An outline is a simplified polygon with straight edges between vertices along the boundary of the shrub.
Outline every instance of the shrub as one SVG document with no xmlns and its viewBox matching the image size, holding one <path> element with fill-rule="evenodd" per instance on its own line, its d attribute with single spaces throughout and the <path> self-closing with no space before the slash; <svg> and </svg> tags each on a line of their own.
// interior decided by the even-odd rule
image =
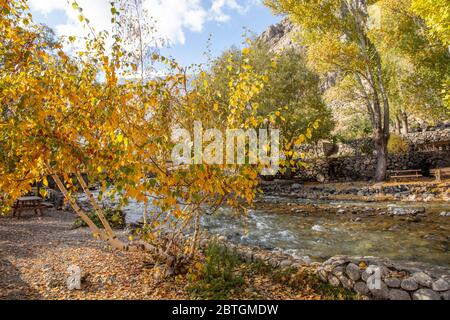
<svg viewBox="0 0 450 320">
<path fill-rule="evenodd" d="M 197 279 L 192 279 L 189 289 L 194 297 L 202 299 L 210 299 L 217 300 L 228 299 L 231 294 L 242 287 L 244 283 L 244 278 L 236 269 L 241 263 L 238 255 L 235 250 L 231 250 L 224 245 L 216 242 L 210 242 L 205 252 L 205 262 L 201 271 Z"/>
<path fill-rule="evenodd" d="M 404 140 L 402 136 L 395 134 L 391 134 L 390 138 L 388 142 L 388 152 L 394 154 L 406 153 L 407 152 L 409 147 L 407 141 Z"/>
<path fill-rule="evenodd" d="M 105 217 L 113 229 L 124 229 L 126 225 L 125 218 L 126 215 L 121 209 L 108 208 L 103 210 Z M 104 228 L 99 218 L 95 212 L 89 212 L 87 215 L 98 228 Z M 74 221 L 73 228 L 87 227 L 87 224 L 79 217 Z"/>
</svg>

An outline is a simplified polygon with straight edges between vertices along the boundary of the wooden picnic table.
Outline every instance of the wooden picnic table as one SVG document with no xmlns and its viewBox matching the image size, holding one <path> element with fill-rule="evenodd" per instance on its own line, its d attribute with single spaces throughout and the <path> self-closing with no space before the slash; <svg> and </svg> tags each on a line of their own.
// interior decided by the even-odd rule
<svg viewBox="0 0 450 320">
<path fill-rule="evenodd" d="M 26 197 L 21 197 L 17 199 L 13 206 L 13 212 L 12 216 L 15 217 L 16 215 L 19 219 L 21 211 L 29 210 L 33 210 L 36 215 L 41 216 L 43 215 L 42 210 L 42 205 L 43 199 L 39 197 L 35 196 L 24 196 Z"/>
<path fill-rule="evenodd" d="M 421 170 L 422 169 L 414 169 L 412 170 L 391 170 L 390 173 L 391 173 L 390 178 L 394 180 L 395 181 L 402 179 L 408 178 L 413 178 L 417 179 L 422 177 L 423 176 Z"/>
<path fill-rule="evenodd" d="M 450 177 L 450 167 L 446 167 L 448 168 L 441 168 L 431 169 L 430 171 L 432 176 L 433 175 L 436 179 L 437 181 L 441 181 L 441 178 L 446 177 Z"/>
</svg>

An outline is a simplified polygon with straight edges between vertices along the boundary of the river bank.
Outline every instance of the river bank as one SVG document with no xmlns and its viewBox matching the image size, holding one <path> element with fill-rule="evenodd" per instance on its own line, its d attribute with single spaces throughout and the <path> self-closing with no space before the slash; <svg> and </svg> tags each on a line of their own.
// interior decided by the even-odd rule
<svg viewBox="0 0 450 320">
<path fill-rule="evenodd" d="M 152 258 L 142 253 L 124 252 L 113 250 L 102 241 L 94 239 L 87 228 L 72 229 L 76 216 L 68 211 L 58 211 L 48 208 L 42 218 L 26 214 L 23 219 L 0 218 L 0 299 L 133 299 L 193 299 L 190 289 L 192 285 L 187 276 L 161 279 L 156 278 Z M 318 278 L 303 279 L 304 273 L 293 269 L 288 272 L 278 272 L 272 269 L 262 268 L 257 264 L 242 262 L 236 271 L 242 276 L 243 280 L 241 287 L 232 292 L 229 298 L 236 299 L 264 299 L 271 300 L 286 299 L 290 300 L 301 299 L 344 299 L 339 290 L 335 290 L 319 283 Z M 82 290 L 69 290 L 65 284 L 69 274 L 67 268 L 72 265 L 79 266 L 82 271 Z M 118 237 L 128 237 L 128 230 L 118 232 Z"/>
<path fill-rule="evenodd" d="M 450 206 L 450 180 L 446 179 L 439 182 L 431 179 L 416 181 L 373 183 L 364 181 L 360 182 L 328 183 L 304 183 L 293 180 L 262 181 L 260 187 L 266 195 L 286 196 L 303 199 L 318 200 L 346 200 L 368 202 L 399 201 L 408 202 L 435 202 L 446 203 Z"/>
</svg>

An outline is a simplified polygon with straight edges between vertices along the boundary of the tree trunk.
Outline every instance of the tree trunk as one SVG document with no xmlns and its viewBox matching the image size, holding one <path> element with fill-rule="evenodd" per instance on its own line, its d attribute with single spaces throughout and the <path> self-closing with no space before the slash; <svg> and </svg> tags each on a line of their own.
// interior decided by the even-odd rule
<svg viewBox="0 0 450 320">
<path fill-rule="evenodd" d="M 403 111 L 401 115 L 402 127 L 402 134 L 406 134 L 409 133 L 409 126 L 407 113 Z"/>
<path fill-rule="evenodd" d="M 387 174 L 388 152 L 387 147 L 388 138 L 381 130 L 377 132 L 375 139 L 375 143 L 377 154 L 377 165 L 376 170 L 375 179 L 377 182 L 381 182 L 386 180 Z"/>
<path fill-rule="evenodd" d="M 395 117 L 395 129 L 397 134 L 400 135 L 401 133 L 401 123 L 399 115 L 397 114 Z"/>
<path fill-rule="evenodd" d="M 76 202 L 65 187 L 59 176 L 48 166 L 47 167 L 49 173 L 64 196 L 79 217 L 86 223 L 93 233 L 95 237 L 107 242 L 112 248 L 124 251 L 144 251 L 152 254 L 165 262 L 166 266 L 171 269 L 176 269 L 175 263 L 178 262 L 184 263 L 186 259 L 184 254 L 174 257 L 164 251 L 160 248 L 154 246 L 144 241 L 140 241 L 129 243 L 125 243 L 118 239 L 113 231 L 109 228 L 110 232 L 106 232 L 106 231 L 97 227 L 93 222 L 83 211 L 77 204 Z M 102 218 L 106 221 L 100 209 L 96 214 L 101 214 Z M 98 205 L 95 209 L 99 209 Z M 107 226 L 110 225 L 106 222 Z"/>
</svg>

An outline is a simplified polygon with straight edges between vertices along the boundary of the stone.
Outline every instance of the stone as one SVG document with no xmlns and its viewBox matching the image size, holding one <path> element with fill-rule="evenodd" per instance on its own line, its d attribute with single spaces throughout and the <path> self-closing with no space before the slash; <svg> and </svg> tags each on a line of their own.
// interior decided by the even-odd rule
<svg viewBox="0 0 450 320">
<path fill-rule="evenodd" d="M 384 281 L 388 287 L 393 288 L 399 288 L 401 283 L 401 281 L 399 279 L 395 278 L 385 278 Z"/>
<path fill-rule="evenodd" d="M 401 284 L 401 288 L 408 291 L 414 291 L 418 289 L 419 287 L 418 283 L 411 277 L 403 280 L 402 280 Z"/>
<path fill-rule="evenodd" d="M 282 262 L 281 260 L 280 267 L 283 268 L 287 268 L 292 266 L 292 261 L 288 260 L 283 260 Z"/>
<path fill-rule="evenodd" d="M 340 282 L 338 278 L 331 274 L 329 274 L 328 277 L 328 281 L 332 286 L 337 287 L 340 285 Z"/>
<path fill-rule="evenodd" d="M 413 300 L 441 300 L 441 296 L 439 294 L 432 290 L 428 289 L 420 289 L 413 293 Z"/>
<path fill-rule="evenodd" d="M 360 279 L 361 277 L 361 272 L 359 268 L 356 264 L 352 263 L 349 263 L 351 264 L 348 264 L 345 271 L 346 271 L 346 273 L 351 280 L 356 281 Z"/>
<path fill-rule="evenodd" d="M 389 299 L 392 300 L 411 300 L 411 297 L 408 292 L 402 290 L 396 289 L 391 289 L 389 292 Z"/>
<path fill-rule="evenodd" d="M 358 293 L 362 295 L 367 295 L 369 292 L 369 290 L 365 282 L 359 281 L 360 282 L 356 282 L 354 286 L 354 290 Z"/>
<path fill-rule="evenodd" d="M 430 288 L 433 282 L 432 278 L 430 276 L 423 272 L 417 272 L 413 274 L 412 277 L 416 282 L 422 286 Z M 446 290 L 441 290 L 444 291 Z"/>
<path fill-rule="evenodd" d="M 82 272 L 80 267 L 75 265 L 72 265 L 68 267 L 67 271 L 69 274 L 69 276 L 66 280 L 66 285 L 69 291 L 70 290 L 80 290 L 81 288 L 81 282 Z"/>
<path fill-rule="evenodd" d="M 371 293 L 375 299 L 389 299 L 389 289 L 385 283 L 381 281 L 379 281 L 379 286 L 375 286 L 371 288 L 372 287 L 368 286 Z"/>
<path fill-rule="evenodd" d="M 450 301 L 450 290 L 442 293 L 441 292 L 441 296 L 443 300 Z"/>
<path fill-rule="evenodd" d="M 368 273 L 366 269 L 363 273 L 362 271 L 361 278 L 363 281 L 367 281 L 367 280 L 370 276 L 371 274 Z"/>
<path fill-rule="evenodd" d="M 328 273 L 323 269 L 319 269 L 318 274 L 321 280 L 325 282 L 327 282 L 328 277 Z"/>
<path fill-rule="evenodd" d="M 432 288 L 434 291 L 438 291 L 440 292 L 450 290 L 450 287 L 448 282 L 443 279 L 440 279 L 436 281 L 432 284 Z"/>
<path fill-rule="evenodd" d="M 337 266 L 339 267 L 335 267 L 332 271 L 332 272 L 335 276 L 339 276 L 343 275 L 344 271 L 344 267 L 342 266 Z"/>
<path fill-rule="evenodd" d="M 344 288 L 351 289 L 349 290 L 353 289 L 354 282 L 346 277 L 347 276 L 342 275 L 338 277 Z"/>
<path fill-rule="evenodd" d="M 297 190 L 301 188 L 302 186 L 301 184 L 295 183 L 291 185 L 291 189 L 293 190 Z"/>
</svg>

